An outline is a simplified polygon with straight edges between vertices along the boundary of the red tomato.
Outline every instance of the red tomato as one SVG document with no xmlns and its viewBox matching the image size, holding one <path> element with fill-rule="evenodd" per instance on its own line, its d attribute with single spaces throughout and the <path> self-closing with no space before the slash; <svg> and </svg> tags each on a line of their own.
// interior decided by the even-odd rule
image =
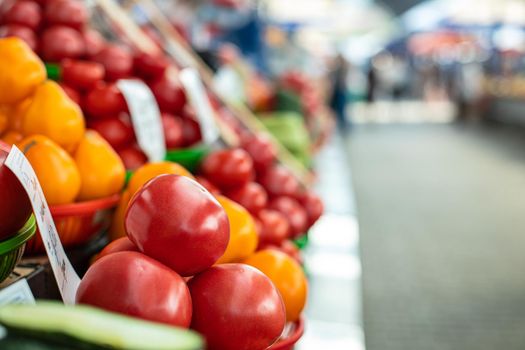
<svg viewBox="0 0 525 350">
<path fill-rule="evenodd" d="M 109 84 L 101 83 L 96 85 L 93 89 L 89 91 L 85 98 L 83 105 L 88 114 L 92 117 L 97 119 L 101 119 L 115 116 L 122 112 L 126 111 L 127 109 L 126 101 L 118 88 L 115 84 Z"/>
<path fill-rule="evenodd" d="M 76 103 L 79 104 L 81 103 L 81 96 L 79 92 L 75 89 L 71 87 L 66 84 L 61 82 L 59 84 L 64 91 L 68 96 L 71 99 Z"/>
<path fill-rule="evenodd" d="M 112 81 L 129 77 L 131 76 L 133 68 L 133 58 L 131 54 L 127 49 L 116 44 L 108 44 L 98 53 L 93 56 L 93 60 L 100 63 L 104 66 L 106 73 L 106 79 Z"/>
<path fill-rule="evenodd" d="M 205 178 L 201 176 L 196 176 L 196 179 L 198 183 L 202 185 L 205 189 L 209 191 L 212 195 L 217 196 L 221 194 L 220 190 L 208 180 Z"/>
<path fill-rule="evenodd" d="M 186 118 L 182 118 L 182 127 L 184 143 L 184 146 L 188 147 L 194 145 L 202 140 L 202 136 L 200 126 L 198 122 L 194 119 Z"/>
<path fill-rule="evenodd" d="M 45 14 L 46 23 L 53 25 L 64 25 L 79 30 L 88 22 L 88 12 L 83 2 L 78 0 L 52 0 L 54 1 L 49 1 L 46 7 Z"/>
<path fill-rule="evenodd" d="M 87 304 L 107 310 L 156 322 L 187 328 L 191 321 L 192 311 L 191 298 L 187 287 L 183 279 L 177 273 L 153 259 L 147 256 L 137 252 L 124 251 L 115 253 L 105 256 L 98 260 L 91 266 L 83 277 L 76 294 L 76 303 Z"/>
<path fill-rule="evenodd" d="M 306 232 L 308 225 L 308 220 L 306 212 L 296 200 L 290 197 L 282 196 L 274 199 L 269 203 L 269 208 L 280 212 L 288 219 L 290 226 L 290 235 L 294 238 Z"/>
<path fill-rule="evenodd" d="M 259 246 L 262 246 L 266 244 L 272 244 L 279 245 L 289 236 L 290 226 L 287 219 L 284 215 L 277 211 L 268 209 L 264 209 L 259 212 L 258 217 L 261 226 L 258 232 L 259 236 Z"/>
<path fill-rule="evenodd" d="M 162 112 L 162 122 L 163 126 L 166 145 L 167 149 L 173 149 L 182 147 L 184 143 L 183 130 L 183 123 L 181 119 L 172 115 L 168 113 Z"/>
<path fill-rule="evenodd" d="M 286 196 L 297 197 L 301 191 L 300 185 L 296 178 L 291 174 L 289 170 L 280 165 L 275 165 L 260 175 L 258 181 L 266 190 L 271 197 L 282 196 L 282 195 Z"/>
<path fill-rule="evenodd" d="M 225 252 L 229 239 L 229 222 L 225 211 L 216 199 L 197 182 L 185 176 L 168 174 L 159 176 L 149 181 L 132 197 L 125 215 L 125 227 L 129 238 L 138 246 L 141 251 L 165 264 L 183 276 L 190 276 L 200 272 L 214 264 Z"/>
<path fill-rule="evenodd" d="M 258 184 L 254 182 L 250 182 L 238 187 L 234 188 L 226 192 L 226 196 L 236 202 L 240 204 L 245 208 L 252 214 L 256 215 L 260 211 L 266 207 L 268 201 L 268 197 L 266 192 L 263 187 Z"/>
<path fill-rule="evenodd" d="M 241 140 L 241 147 L 252 157 L 254 164 L 255 168 L 259 173 L 267 169 L 272 165 L 276 158 L 277 153 L 274 146 L 268 137 L 262 134 L 256 135 L 250 135 L 244 136 Z"/>
<path fill-rule="evenodd" d="M 124 121 L 120 118 L 112 118 L 110 119 L 97 120 L 90 123 L 90 127 L 100 133 L 103 138 L 116 150 L 122 149 L 130 145 L 134 141 L 135 137 L 133 129 L 129 122 Z"/>
<path fill-rule="evenodd" d="M 40 47 L 41 53 L 44 60 L 54 62 L 58 62 L 65 58 L 79 58 L 85 54 L 85 44 L 81 35 L 75 30 L 69 27 L 56 25 L 56 26 L 50 27 L 44 31 L 41 38 Z"/>
<path fill-rule="evenodd" d="M 135 145 L 133 145 L 117 151 L 124 164 L 127 170 L 134 170 L 140 167 L 145 164 L 148 160 L 145 154 Z"/>
<path fill-rule="evenodd" d="M 20 25 L 14 24 L 11 24 L 0 27 L 0 37 L 10 37 L 12 36 L 17 37 L 25 41 L 32 50 L 36 52 L 38 44 L 37 38 L 33 30 L 27 27 Z"/>
<path fill-rule="evenodd" d="M 281 296 L 272 282 L 260 271 L 250 266 L 243 264 L 223 264 L 214 266 L 193 278 L 188 282 L 193 304 L 193 317 L 191 327 L 200 333 L 205 337 L 209 350 L 264 350 L 274 343 L 283 331 L 286 319 L 285 309 Z"/>
<path fill-rule="evenodd" d="M 250 156 L 243 149 L 231 149 L 227 150 L 221 150 L 210 153 L 204 160 L 201 166 L 202 173 L 215 184 L 221 188 L 241 186 L 253 180 L 254 174 L 253 162 Z"/>
<path fill-rule="evenodd" d="M 0 141 L 0 229 L 0 241 L 15 234 L 25 224 L 32 212 L 31 204 L 27 195 L 21 184 L 12 172 L 4 164 L 10 150 L 9 146 Z"/>
<path fill-rule="evenodd" d="M 122 237 L 113 241 L 106 245 L 102 251 L 97 255 L 96 260 L 98 260 L 105 256 L 115 253 L 125 251 L 132 251 L 139 252 L 138 248 L 130 241 L 128 237 Z"/>
<path fill-rule="evenodd" d="M 181 113 L 186 102 L 186 98 L 181 84 L 178 78 L 172 75 L 167 71 L 165 74 L 151 82 L 150 87 L 157 100 L 160 109 L 164 112 L 172 113 L 177 115 Z"/>
<path fill-rule="evenodd" d="M 42 19 L 42 15 L 40 7 L 36 2 L 27 0 L 18 0 L 7 10 L 3 16 L 3 22 L 7 24 L 16 24 L 25 26 L 34 30 L 38 28 L 40 24 Z"/>
<path fill-rule="evenodd" d="M 99 32 L 91 29 L 87 29 L 82 33 L 86 48 L 86 53 L 88 57 L 92 57 L 99 53 L 104 48 L 106 44 L 105 40 Z"/>
<path fill-rule="evenodd" d="M 98 81 L 102 81 L 105 73 L 104 68 L 101 64 L 95 62 L 66 59 L 62 61 L 61 65 L 62 69 L 62 78 L 64 82 L 71 86 L 82 90 L 86 90 L 94 88 Z"/>
<path fill-rule="evenodd" d="M 163 76 L 166 70 L 170 63 L 166 56 L 162 54 L 157 55 L 153 55 L 146 53 L 142 53 L 135 54 L 134 61 L 134 69 L 136 74 L 142 78 L 148 80 L 153 78 L 157 78 Z"/>
<path fill-rule="evenodd" d="M 322 214 L 324 210 L 324 206 L 322 201 L 319 196 L 312 192 L 308 191 L 299 199 L 301 204 L 306 211 L 308 218 L 308 226 L 310 227 L 319 219 Z"/>
</svg>

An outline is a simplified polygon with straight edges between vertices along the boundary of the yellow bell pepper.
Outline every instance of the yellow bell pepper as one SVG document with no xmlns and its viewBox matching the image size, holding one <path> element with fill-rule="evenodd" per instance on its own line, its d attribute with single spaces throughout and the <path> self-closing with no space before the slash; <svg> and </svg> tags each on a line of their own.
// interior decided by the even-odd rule
<svg viewBox="0 0 525 350">
<path fill-rule="evenodd" d="M 17 103 L 33 94 L 38 85 L 45 81 L 46 77 L 46 70 L 44 64 L 22 39 L 12 37 L 0 39 L 0 56 L 1 60 L 0 69 L 0 104 L 13 104 Z"/>
<path fill-rule="evenodd" d="M 231 200 L 223 196 L 217 196 L 217 199 L 226 212 L 230 225 L 230 239 L 226 250 L 222 257 L 217 262 L 217 264 L 239 262 L 254 253 L 258 244 L 258 237 L 254 220 L 250 214 L 245 208 Z"/>
<path fill-rule="evenodd" d="M 126 170 L 122 161 L 118 154 L 112 148 L 107 141 L 102 138 L 96 131 L 88 130 L 76 150 L 74 157 L 75 161 L 80 172 L 82 183 L 78 199 L 82 201 L 96 199 L 106 197 L 120 192 L 124 186 Z"/>
<path fill-rule="evenodd" d="M 42 187 L 45 196 L 49 205 L 60 204 L 65 204 L 73 202 L 79 193 L 81 185 L 81 177 L 76 165 L 72 157 L 58 145 L 47 137 L 40 135 L 33 135 L 22 140 L 18 145 L 32 166 Z"/>
<path fill-rule="evenodd" d="M 45 135 L 69 152 L 73 152 L 83 137 L 85 132 L 85 122 L 81 110 L 77 104 L 72 101 L 58 84 L 49 80 L 38 86 L 34 93 L 30 104 L 26 111 L 22 121 L 22 133 L 27 136 L 38 134 Z"/>
</svg>

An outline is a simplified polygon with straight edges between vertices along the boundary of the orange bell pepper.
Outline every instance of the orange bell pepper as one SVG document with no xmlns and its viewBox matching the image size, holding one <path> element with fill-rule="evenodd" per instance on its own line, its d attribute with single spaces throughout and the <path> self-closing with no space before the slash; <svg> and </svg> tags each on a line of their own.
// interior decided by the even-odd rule
<svg viewBox="0 0 525 350">
<path fill-rule="evenodd" d="M 159 175 L 164 174 L 174 174 L 188 177 L 194 179 L 193 175 L 189 171 L 179 164 L 177 163 L 166 161 L 161 161 L 163 162 L 148 163 L 138 168 L 132 176 L 129 182 L 128 187 L 128 192 L 132 195 L 139 189 L 147 182 L 153 178 Z"/>
<path fill-rule="evenodd" d="M 23 118 L 22 125 L 22 133 L 27 136 L 38 134 L 45 135 L 69 152 L 73 152 L 84 136 L 85 128 L 85 122 L 81 110 L 77 104 L 72 101 L 58 84 L 49 80 L 37 87 L 34 93 L 30 104 Z"/>
<path fill-rule="evenodd" d="M 42 188 L 47 201 L 50 205 L 59 204 L 64 204 L 73 202 L 80 192 L 81 184 L 81 177 L 78 169 L 72 157 L 58 145 L 47 137 L 40 135 L 34 135 L 24 139 L 19 143 L 18 147 L 22 150 L 34 169 Z"/>
<path fill-rule="evenodd" d="M 245 208 L 231 200 L 223 196 L 217 196 L 217 199 L 225 210 L 229 220 L 230 226 L 230 239 L 226 250 L 222 257 L 217 262 L 217 264 L 239 262 L 254 253 L 258 244 L 258 237 L 254 220 L 250 214 Z"/>
<path fill-rule="evenodd" d="M 120 192 L 124 186 L 126 170 L 122 161 L 119 156 L 113 149 L 106 140 L 101 137 L 95 130 L 88 130 L 76 150 L 74 157 L 77 166 L 80 172 L 82 182 L 78 200 L 84 201 L 106 197 Z"/>
<path fill-rule="evenodd" d="M 113 220 L 110 228 L 109 235 L 110 240 L 115 240 L 119 238 L 127 236 L 125 229 L 124 222 L 125 215 L 131 196 L 128 190 L 125 190 L 122 194 L 118 205 L 115 211 L 113 216 Z"/>
<path fill-rule="evenodd" d="M 33 94 L 38 85 L 45 81 L 46 77 L 46 70 L 44 64 L 22 39 L 12 37 L 0 39 L 0 56 L 1 60 L 0 71 L 0 104 L 13 104 L 17 103 Z"/>
<path fill-rule="evenodd" d="M 9 125 L 9 120 L 8 116 L 9 110 L 6 106 L 0 106 L 0 135 L 4 133 L 8 129 Z"/>
<path fill-rule="evenodd" d="M 0 136 L 0 140 L 9 145 L 11 145 L 15 144 L 19 142 L 23 139 L 23 135 L 20 133 L 16 131 L 8 131 L 6 132 Z"/>
<path fill-rule="evenodd" d="M 22 125 L 23 119 L 28 109 L 31 104 L 32 99 L 30 97 L 23 100 L 16 104 L 10 106 L 9 115 L 8 113 L 9 123 L 9 129 L 14 130 L 12 131 L 22 132 Z"/>
</svg>

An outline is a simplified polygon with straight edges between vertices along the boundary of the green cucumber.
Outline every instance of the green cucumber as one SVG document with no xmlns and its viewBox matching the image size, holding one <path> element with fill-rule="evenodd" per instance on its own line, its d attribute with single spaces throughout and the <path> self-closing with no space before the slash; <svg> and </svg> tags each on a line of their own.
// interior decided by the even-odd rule
<svg viewBox="0 0 525 350">
<path fill-rule="evenodd" d="M 201 337 L 193 331 L 145 321 L 117 314 L 86 306 L 66 306 L 57 302 L 39 302 L 35 305 L 9 305 L 0 307 L 0 324 L 7 328 L 9 334 L 0 341 L 0 350 L 10 350 L 84 349 L 94 350 L 109 349 L 136 350 L 199 350 L 205 348 Z"/>
</svg>

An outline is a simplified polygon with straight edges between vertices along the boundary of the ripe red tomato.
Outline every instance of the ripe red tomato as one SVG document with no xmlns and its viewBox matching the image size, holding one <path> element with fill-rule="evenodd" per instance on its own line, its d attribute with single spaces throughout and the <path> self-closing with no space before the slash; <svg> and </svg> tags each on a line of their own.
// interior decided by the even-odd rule
<svg viewBox="0 0 525 350">
<path fill-rule="evenodd" d="M 121 92 L 115 84 L 98 83 L 93 89 L 89 91 L 85 97 L 83 105 L 88 114 L 92 117 L 97 119 L 112 118 L 127 110 L 126 102 Z"/>
<path fill-rule="evenodd" d="M 308 226 L 311 227 L 321 216 L 324 210 L 324 206 L 322 201 L 319 196 L 312 192 L 308 191 L 300 198 L 300 202 L 306 211 L 308 218 Z"/>
<path fill-rule="evenodd" d="M 38 41 L 36 36 L 33 30 L 27 27 L 21 25 L 15 24 L 10 24 L 0 27 L 0 37 L 17 37 L 21 39 L 26 42 L 30 48 L 34 51 L 36 51 L 38 46 Z"/>
<path fill-rule="evenodd" d="M 182 127 L 184 143 L 184 146 L 188 147 L 194 145 L 202 140 L 202 136 L 200 126 L 198 122 L 194 119 L 184 117 L 182 120 Z"/>
<path fill-rule="evenodd" d="M 289 170 L 280 165 L 275 165 L 263 173 L 259 176 L 258 181 L 266 190 L 268 194 L 272 197 L 281 196 L 290 196 L 295 198 L 299 195 L 300 191 L 300 185 L 296 178 L 291 174 Z"/>
<path fill-rule="evenodd" d="M 0 229 L 0 241 L 15 234 L 24 225 L 31 215 L 32 211 L 28 196 L 20 183 L 13 173 L 4 164 L 10 150 L 9 146 L 0 141 Z"/>
<path fill-rule="evenodd" d="M 259 212 L 258 217 L 261 226 L 258 232 L 259 236 L 259 247 L 268 244 L 272 244 L 279 245 L 289 236 L 290 226 L 287 219 L 284 215 L 277 211 L 268 209 L 264 209 Z"/>
<path fill-rule="evenodd" d="M 145 154 L 135 145 L 121 149 L 117 151 L 124 164 L 126 169 L 130 170 L 134 170 L 140 167 L 145 164 L 148 160 Z"/>
<path fill-rule="evenodd" d="M 125 215 L 125 227 L 129 238 L 138 246 L 141 251 L 165 264 L 183 276 L 190 276 L 200 272 L 214 264 L 225 252 L 229 239 L 229 222 L 225 211 L 216 199 L 197 182 L 184 176 L 170 174 L 159 176 L 149 181 L 132 197 Z"/>
<path fill-rule="evenodd" d="M 202 173 L 211 181 L 222 189 L 230 187 L 240 186 L 253 180 L 254 174 L 253 162 L 250 156 L 243 149 L 229 149 L 227 150 L 221 150 L 210 153 L 204 160 L 201 166 Z"/>
<path fill-rule="evenodd" d="M 130 145 L 134 141 L 135 137 L 133 129 L 129 122 L 124 121 L 120 118 L 111 118 L 109 119 L 97 120 L 90 123 L 89 127 L 100 133 L 103 138 L 116 150 L 122 149 Z"/>
<path fill-rule="evenodd" d="M 94 88 L 97 83 L 103 80 L 105 72 L 104 67 L 100 64 L 95 62 L 66 59 L 62 61 L 61 65 L 62 71 L 62 78 L 65 83 L 80 90 L 86 90 Z"/>
<path fill-rule="evenodd" d="M 306 212 L 296 200 L 290 197 L 282 196 L 274 199 L 269 203 L 269 208 L 280 212 L 287 218 L 290 225 L 290 232 L 292 239 L 306 232 L 308 225 L 308 220 Z"/>
<path fill-rule="evenodd" d="M 269 138 L 263 134 L 258 134 L 256 135 L 245 135 L 241 140 L 241 147 L 252 157 L 254 164 L 255 168 L 259 173 L 267 169 L 272 165 L 276 158 L 277 153 L 274 146 L 271 142 Z"/>
<path fill-rule="evenodd" d="M 53 25 L 64 25 L 79 30 L 88 22 L 88 12 L 83 2 L 78 0 L 54 0 L 48 2 L 45 11 L 45 15 L 46 23 Z"/>
<path fill-rule="evenodd" d="M 156 99 L 161 111 L 170 113 L 180 115 L 186 102 L 185 94 L 182 86 L 178 78 L 166 71 L 164 75 L 154 80 L 150 83 L 150 87 Z"/>
<path fill-rule="evenodd" d="M 156 55 L 141 52 L 135 55 L 134 60 L 134 69 L 136 74 L 143 79 L 147 80 L 160 77 L 163 75 L 170 63 L 166 56 L 162 54 Z"/>
<path fill-rule="evenodd" d="M 40 7 L 36 2 L 27 0 L 19 0 L 14 2 L 10 8 L 4 13 L 3 18 L 3 22 L 7 24 L 15 24 L 22 25 L 35 30 L 39 27 L 42 19 L 42 15 Z"/>
<path fill-rule="evenodd" d="M 230 190 L 226 191 L 226 196 L 236 202 L 240 204 L 250 212 L 250 213 L 255 215 L 264 208 L 266 207 L 268 201 L 268 197 L 266 192 L 262 186 L 257 183 L 253 182 L 249 182 L 239 187 L 234 188 Z"/>
<path fill-rule="evenodd" d="M 168 113 L 162 112 L 162 121 L 164 132 L 166 147 L 169 149 L 173 149 L 182 147 L 184 143 L 183 130 L 183 125 L 181 119 L 172 115 Z"/>
<path fill-rule="evenodd" d="M 107 44 L 101 51 L 93 56 L 93 60 L 100 63 L 104 66 L 106 73 L 106 79 L 112 81 L 129 77 L 131 76 L 133 69 L 133 58 L 130 52 L 125 48 L 116 44 Z"/>
<path fill-rule="evenodd" d="M 79 58 L 85 54 L 85 44 L 83 39 L 79 32 L 69 27 L 57 25 L 50 27 L 44 31 L 41 38 L 40 46 L 41 54 L 45 61 L 58 62 L 65 58 Z"/>
<path fill-rule="evenodd" d="M 64 91 L 70 99 L 74 101 L 75 103 L 80 104 L 81 102 L 81 96 L 79 92 L 75 89 L 62 82 L 59 84 Z"/>
<path fill-rule="evenodd" d="M 139 252 L 138 248 L 130 241 L 128 237 L 122 237 L 113 241 L 106 245 L 102 251 L 97 255 L 96 260 L 98 260 L 105 256 L 115 253 L 125 251 L 132 251 Z"/>
<path fill-rule="evenodd" d="M 100 52 L 106 45 L 106 41 L 99 32 L 91 29 L 86 29 L 82 34 L 85 43 L 87 56 L 91 58 Z"/>
<path fill-rule="evenodd" d="M 103 309 L 152 321 L 187 328 L 191 321 L 192 311 L 191 298 L 187 287 L 183 279 L 177 273 L 153 259 L 147 256 L 137 252 L 124 251 L 115 253 L 102 257 L 91 266 L 83 277 L 76 294 L 77 303 L 95 306 Z"/>
<path fill-rule="evenodd" d="M 193 308 L 193 317 L 191 327 L 202 334 L 206 339 L 209 350 L 263 350 L 270 346 L 282 333 L 285 323 L 285 308 L 281 297 L 271 280 L 258 270 L 245 264 L 223 264 L 214 266 L 191 279 L 188 284 L 192 298 Z"/>
<path fill-rule="evenodd" d="M 213 195 L 216 196 L 220 195 L 221 193 L 219 189 L 207 179 L 201 176 L 196 176 L 196 181 L 200 184 Z"/>
</svg>

